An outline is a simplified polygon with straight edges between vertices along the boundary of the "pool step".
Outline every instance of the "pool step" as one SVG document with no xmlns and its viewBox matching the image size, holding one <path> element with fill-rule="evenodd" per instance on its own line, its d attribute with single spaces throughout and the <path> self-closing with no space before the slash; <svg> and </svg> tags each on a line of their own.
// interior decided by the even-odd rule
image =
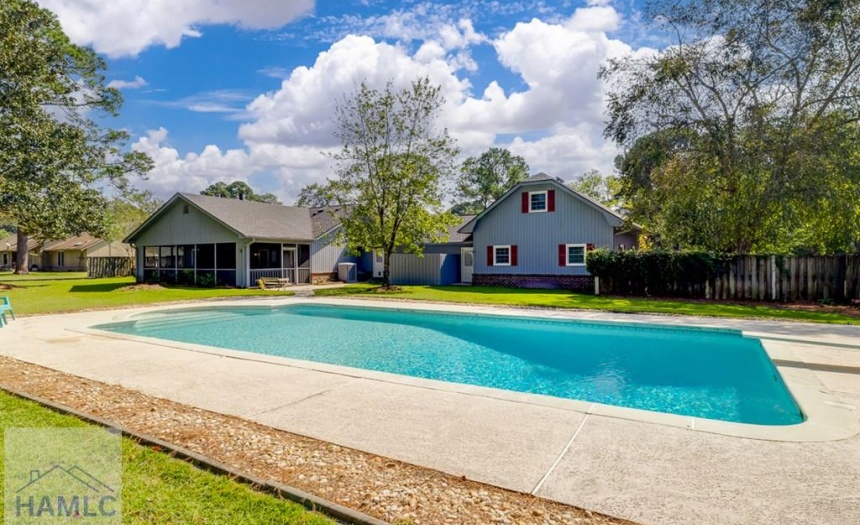
<svg viewBox="0 0 860 525">
<path fill-rule="evenodd" d="M 134 321 L 136 327 L 148 329 L 159 329 L 168 328 L 174 326 L 181 326 L 185 327 L 189 326 L 223 322 L 229 322 L 245 318 L 246 314 L 234 312 L 217 312 L 210 311 L 206 312 L 185 312 L 181 313 L 165 314 L 138 319 Z"/>
</svg>

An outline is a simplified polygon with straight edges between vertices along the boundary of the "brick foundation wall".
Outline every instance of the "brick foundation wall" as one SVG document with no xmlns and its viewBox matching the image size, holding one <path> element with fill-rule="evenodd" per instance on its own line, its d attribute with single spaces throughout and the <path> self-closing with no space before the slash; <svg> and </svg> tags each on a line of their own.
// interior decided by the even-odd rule
<svg viewBox="0 0 860 525">
<path fill-rule="evenodd" d="M 337 272 L 331 272 L 329 273 L 316 273 L 312 274 L 312 284 L 324 284 L 337 281 Z"/>
<path fill-rule="evenodd" d="M 553 288 L 589 292 L 594 292 L 594 277 L 577 275 L 529 275 L 507 274 L 473 274 L 472 285 L 497 286 L 520 288 Z"/>
</svg>

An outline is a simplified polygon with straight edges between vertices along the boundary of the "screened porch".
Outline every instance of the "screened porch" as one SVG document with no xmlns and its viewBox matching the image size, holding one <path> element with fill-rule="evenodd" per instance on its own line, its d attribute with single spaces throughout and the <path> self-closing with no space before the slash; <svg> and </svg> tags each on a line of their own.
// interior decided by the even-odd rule
<svg viewBox="0 0 860 525">
<path fill-rule="evenodd" d="M 306 244 L 286 243 L 251 243 L 249 250 L 249 285 L 254 286 L 260 278 L 273 278 L 286 279 L 289 284 L 300 284 L 311 283 L 310 251 L 310 245 Z"/>
</svg>

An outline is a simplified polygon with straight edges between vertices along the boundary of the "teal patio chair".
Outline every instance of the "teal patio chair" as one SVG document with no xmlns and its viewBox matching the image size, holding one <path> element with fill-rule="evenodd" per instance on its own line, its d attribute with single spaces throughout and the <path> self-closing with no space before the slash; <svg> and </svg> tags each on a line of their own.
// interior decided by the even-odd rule
<svg viewBox="0 0 860 525">
<path fill-rule="evenodd" d="M 10 300 L 8 296 L 0 296 L 0 327 L 4 322 L 8 325 L 8 320 L 6 317 L 6 311 L 10 314 L 14 321 L 15 317 L 11 304 Z"/>
</svg>

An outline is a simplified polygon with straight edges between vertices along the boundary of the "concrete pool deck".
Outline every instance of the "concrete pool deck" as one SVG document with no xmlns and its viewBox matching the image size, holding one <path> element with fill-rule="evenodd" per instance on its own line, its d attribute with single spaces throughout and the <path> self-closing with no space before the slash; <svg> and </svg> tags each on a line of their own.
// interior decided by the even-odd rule
<svg viewBox="0 0 860 525">
<path fill-rule="evenodd" d="M 599 405 L 398 376 L 170 342 L 101 334 L 83 327 L 125 319 L 135 314 L 171 308 L 166 306 L 22 318 L 0 330 L 0 354 L 62 371 L 335 443 L 648 524 L 677 523 L 860 523 L 860 411 L 860 327 L 790 323 L 477 307 L 382 301 L 313 299 L 313 303 L 342 304 L 579 319 L 733 328 L 760 337 L 793 394 L 805 389 L 826 412 L 822 421 L 784 428 L 792 442 L 732 437 L 732 428 L 749 426 L 649 413 Z M 294 299 L 213 302 L 204 305 L 278 305 L 305 301 Z M 813 432 L 796 432 L 805 425 Z"/>
</svg>

